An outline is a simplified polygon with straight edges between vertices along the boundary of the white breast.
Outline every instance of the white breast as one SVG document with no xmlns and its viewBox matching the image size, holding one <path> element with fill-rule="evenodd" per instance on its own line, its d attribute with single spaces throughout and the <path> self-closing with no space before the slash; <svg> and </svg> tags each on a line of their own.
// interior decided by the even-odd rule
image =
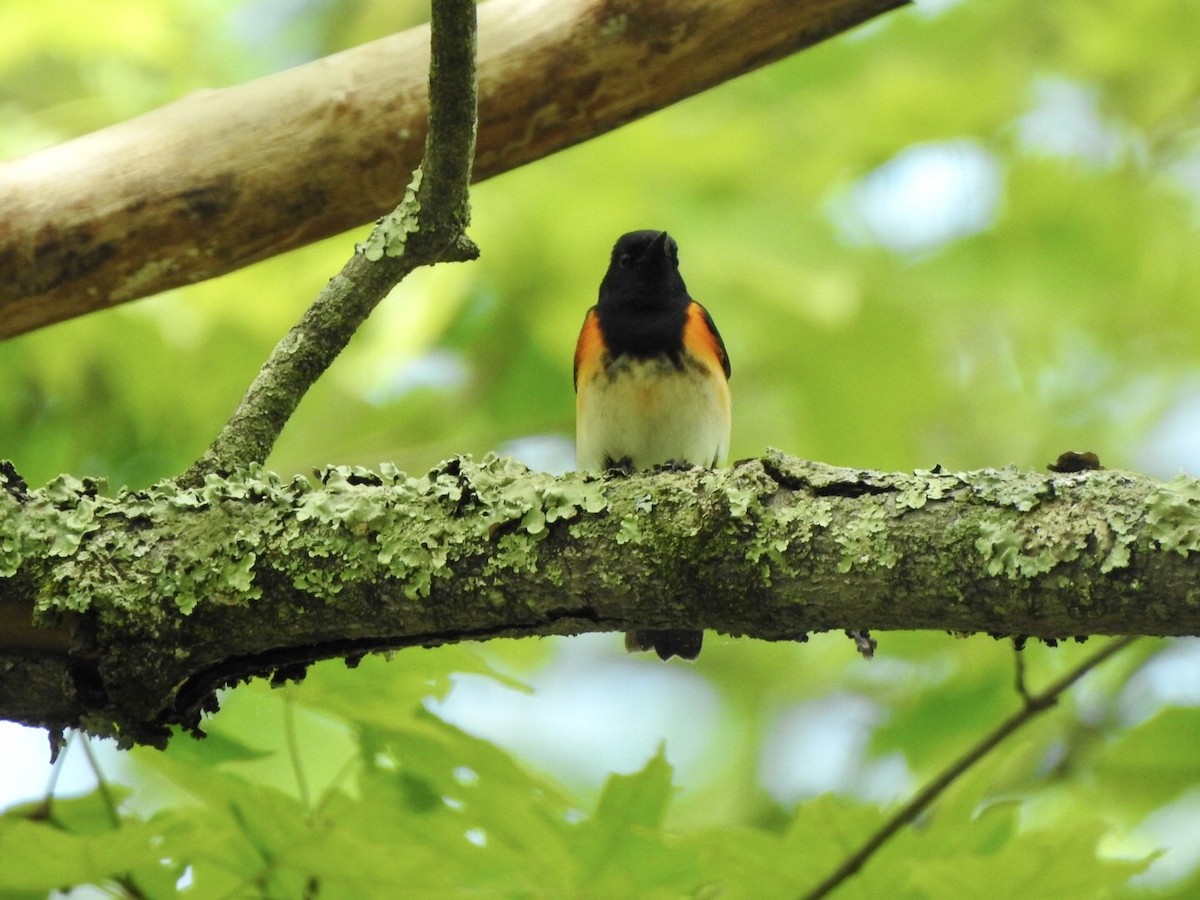
<svg viewBox="0 0 1200 900">
<path fill-rule="evenodd" d="M 639 360 L 624 357 L 601 369 L 587 382 L 577 386 L 577 463 L 580 470 L 601 470 L 628 457 L 638 470 L 669 462 L 684 462 L 707 467 L 725 462 L 728 453 L 730 430 L 730 401 L 728 385 L 723 374 L 688 356 L 682 369 L 667 359 Z"/>
</svg>

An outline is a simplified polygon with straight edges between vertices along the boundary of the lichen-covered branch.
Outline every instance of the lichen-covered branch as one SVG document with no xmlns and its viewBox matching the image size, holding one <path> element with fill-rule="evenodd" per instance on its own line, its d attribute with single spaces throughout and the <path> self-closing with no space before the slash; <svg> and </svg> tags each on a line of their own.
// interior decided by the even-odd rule
<svg viewBox="0 0 1200 900">
<path fill-rule="evenodd" d="M 368 315 L 396 284 L 417 268 L 435 263 L 475 259 L 479 252 L 464 234 L 469 220 L 468 192 L 476 135 L 475 10 L 474 0 L 436 0 L 433 5 L 429 83 L 430 121 L 424 158 L 397 208 L 379 220 L 366 242 L 359 246 L 338 275 L 331 279 L 296 325 L 273 350 L 232 416 L 205 454 L 182 476 L 181 483 L 195 485 L 207 474 L 229 472 L 265 460 L 280 433 L 308 389 L 333 362 Z"/>
<path fill-rule="evenodd" d="M 212 277 L 369 222 L 391 209 L 422 152 L 427 112 L 426 87 L 429 35 L 423 26 L 233 88 L 201 91 L 134 119 L 16 160 L 0 162 L 0 338 Z M 907 0 L 662 0 L 642 3 L 616 0 L 490 0 L 480 5 L 481 123 L 475 178 L 489 178 L 581 142 L 753 69 L 784 57 L 904 4 Z"/>
<path fill-rule="evenodd" d="M 380 650 L 497 637 L 694 626 L 770 640 L 797 640 L 810 631 L 833 629 L 931 629 L 1058 638 L 1093 634 L 1200 635 L 1200 482 L 1182 478 L 1166 483 L 1119 471 L 1043 474 L 998 470 L 893 474 L 842 469 L 773 454 L 728 468 L 606 478 L 578 474 L 556 477 L 533 473 L 508 460 L 452 460 L 420 478 L 335 467 L 318 486 L 252 469 L 186 489 L 171 483 L 107 498 L 94 485 L 63 477 L 31 493 L 11 470 L 0 471 L 0 622 L 25 624 L 0 631 L 0 716 L 56 728 L 80 726 L 133 741 L 162 742 L 173 724 L 195 729 L 218 688 L 255 675 L 291 676 L 314 660 Z"/>
</svg>

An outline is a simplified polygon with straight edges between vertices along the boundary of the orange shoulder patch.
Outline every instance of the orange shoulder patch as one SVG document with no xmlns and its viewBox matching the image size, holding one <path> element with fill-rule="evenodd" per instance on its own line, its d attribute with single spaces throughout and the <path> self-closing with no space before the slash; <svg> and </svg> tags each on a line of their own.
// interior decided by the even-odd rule
<svg viewBox="0 0 1200 900">
<path fill-rule="evenodd" d="M 692 301 L 688 307 L 683 339 L 686 350 L 701 360 L 716 362 L 728 379 L 731 374 L 731 368 L 723 342 L 710 315 L 699 303 Z"/>
<path fill-rule="evenodd" d="M 578 390 L 581 380 L 585 381 L 589 380 L 601 364 L 601 360 L 606 348 L 603 336 L 600 328 L 598 315 L 595 306 L 588 310 L 578 339 L 574 357 L 574 371 L 573 376 L 575 389 Z"/>
</svg>

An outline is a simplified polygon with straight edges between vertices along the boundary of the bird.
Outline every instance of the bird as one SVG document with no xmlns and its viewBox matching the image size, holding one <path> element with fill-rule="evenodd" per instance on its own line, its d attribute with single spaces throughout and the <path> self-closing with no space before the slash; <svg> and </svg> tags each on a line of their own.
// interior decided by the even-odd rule
<svg viewBox="0 0 1200 900">
<path fill-rule="evenodd" d="M 656 467 L 719 466 L 727 460 L 731 429 L 730 363 L 721 337 L 708 311 L 691 297 L 680 273 L 677 242 L 665 231 L 641 230 L 623 234 L 616 242 L 599 289 L 598 302 L 587 311 L 576 346 L 574 361 L 577 466 L 580 471 L 637 471 Z M 653 650 L 664 661 L 673 656 L 694 660 L 702 649 L 702 630 L 673 629 L 628 631 L 625 643 L 630 652 Z"/>
</svg>

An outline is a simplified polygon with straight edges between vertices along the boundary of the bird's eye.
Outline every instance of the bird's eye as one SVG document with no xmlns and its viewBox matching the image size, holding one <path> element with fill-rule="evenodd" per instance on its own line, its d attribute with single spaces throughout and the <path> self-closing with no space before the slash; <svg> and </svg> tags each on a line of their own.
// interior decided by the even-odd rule
<svg viewBox="0 0 1200 900">
<path fill-rule="evenodd" d="M 633 254 L 627 250 L 618 257 L 618 265 L 623 268 L 630 266 L 633 261 Z"/>
</svg>

